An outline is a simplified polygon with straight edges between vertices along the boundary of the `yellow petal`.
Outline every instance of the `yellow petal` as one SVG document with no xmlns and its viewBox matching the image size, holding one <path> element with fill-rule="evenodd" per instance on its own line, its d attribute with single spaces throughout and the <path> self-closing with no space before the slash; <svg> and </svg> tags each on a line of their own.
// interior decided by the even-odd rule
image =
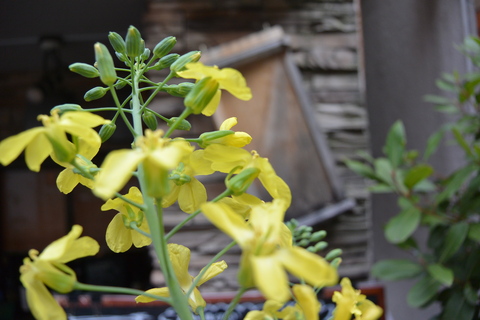
<svg viewBox="0 0 480 320">
<path fill-rule="evenodd" d="M 62 114 L 60 123 L 63 125 L 70 125 L 73 123 L 92 128 L 110 122 L 109 120 L 106 120 L 100 116 L 89 112 L 80 111 L 78 112 L 72 111 L 74 112 L 67 112 Z"/>
<path fill-rule="evenodd" d="M 188 272 L 188 268 L 190 260 L 190 250 L 186 247 L 181 245 L 170 243 L 168 245 L 168 249 L 173 268 L 179 282 L 179 283 L 183 290 L 187 291 L 192 283 L 192 278 Z"/>
<path fill-rule="evenodd" d="M 123 150 L 119 150 L 113 151 L 108 154 L 101 167 L 101 170 L 95 179 L 94 187 L 93 191 L 95 195 L 105 200 L 110 198 L 123 187 L 130 178 L 132 173 L 145 156 L 141 151 L 125 149 Z"/>
<path fill-rule="evenodd" d="M 196 178 L 192 177 L 190 182 L 186 183 L 180 187 L 180 190 L 178 196 L 178 202 L 181 210 L 185 212 L 190 214 L 194 212 L 199 209 L 201 205 L 207 201 L 207 195 L 206 190 L 202 183 L 197 180 Z"/>
<path fill-rule="evenodd" d="M 290 297 L 288 278 L 286 273 L 281 263 L 277 260 L 275 255 L 265 256 L 252 256 L 250 258 L 255 284 L 258 289 L 263 293 L 266 298 L 276 300 L 280 302 L 286 302 Z"/>
<path fill-rule="evenodd" d="M 122 214 L 118 212 L 109 224 L 106 231 L 106 242 L 109 248 L 114 252 L 118 253 L 127 251 L 132 245 L 132 241 L 131 234 L 130 230 L 125 227 L 122 217 Z"/>
<path fill-rule="evenodd" d="M 375 320 L 381 317 L 383 313 L 383 309 L 380 307 L 376 305 L 371 301 L 366 299 L 366 300 L 362 301 L 357 304 L 358 309 L 360 310 L 362 315 L 361 318 L 363 320 Z"/>
<path fill-rule="evenodd" d="M 150 289 L 144 292 L 161 297 L 170 297 L 168 287 L 161 287 L 163 288 L 158 288 Z M 145 303 L 149 302 L 156 301 L 156 299 L 146 296 L 142 295 L 135 297 L 135 301 L 138 303 Z"/>
<path fill-rule="evenodd" d="M 134 230 L 130 230 L 131 234 L 132 242 L 135 247 L 140 248 L 151 244 L 152 242 L 151 238 L 144 235 Z M 143 231 L 149 234 L 150 232 L 146 219 L 144 219 L 144 220 L 140 227 L 139 228 Z"/>
<path fill-rule="evenodd" d="M 292 288 L 293 292 L 298 304 L 302 311 L 306 319 L 311 320 L 319 320 L 320 304 L 315 293 L 311 287 L 306 285 L 294 285 Z"/>
<path fill-rule="evenodd" d="M 45 127 L 36 127 L 7 138 L 0 142 L 0 163 L 5 166 L 9 164 L 19 156 L 26 147 L 37 135 L 41 134 L 45 131 Z"/>
<path fill-rule="evenodd" d="M 221 98 L 221 90 L 217 90 L 217 91 L 213 97 L 207 105 L 202 111 L 202 114 L 206 116 L 210 116 L 214 114 L 220 102 Z"/>
<path fill-rule="evenodd" d="M 217 79 L 220 85 L 220 88 L 228 91 L 234 96 L 239 99 L 244 100 L 249 100 L 253 97 L 250 89 L 251 88 L 247 87 L 246 81 L 242 74 L 237 70 L 230 68 L 224 68 L 220 70 L 221 75 L 221 79 Z"/>
<path fill-rule="evenodd" d="M 219 130 L 229 130 L 238 123 L 238 121 L 236 117 L 231 117 L 223 121 L 219 128 Z"/>
<path fill-rule="evenodd" d="M 71 192 L 79 182 L 79 177 L 81 177 L 80 175 L 76 174 L 70 169 L 65 169 L 59 174 L 56 180 L 57 188 L 58 186 L 59 191 L 65 194 L 67 194 Z"/>
<path fill-rule="evenodd" d="M 190 306 L 195 313 L 197 313 L 197 309 L 200 307 L 204 307 L 206 306 L 206 302 L 203 298 L 200 292 L 197 288 L 194 288 L 194 289 L 190 297 L 189 296 L 189 301 L 188 301 Z"/>
<path fill-rule="evenodd" d="M 263 311 L 253 310 L 255 311 L 249 311 L 245 317 L 244 320 L 274 320 L 274 318 L 269 316 Z"/>
<path fill-rule="evenodd" d="M 244 167 L 253 156 L 247 150 L 235 147 L 230 146 L 226 146 L 218 144 L 213 144 L 208 146 L 205 150 L 205 159 L 212 161 L 212 169 L 216 170 L 221 172 L 228 173 L 237 166 Z"/>
<path fill-rule="evenodd" d="M 216 262 L 211 265 L 203 275 L 197 284 L 197 287 L 221 273 L 227 268 L 227 264 L 223 259 L 222 261 Z M 204 268 L 200 271 L 201 274 Z"/>
<path fill-rule="evenodd" d="M 214 173 L 214 171 L 211 167 L 212 162 L 208 160 L 204 157 L 206 151 L 202 150 L 196 150 L 190 155 L 189 160 L 189 165 L 192 169 L 195 175 L 208 175 Z"/>
<path fill-rule="evenodd" d="M 25 160 L 27 165 L 29 169 L 36 172 L 40 171 L 40 166 L 43 162 L 53 150 L 51 143 L 44 134 L 39 134 L 34 137 L 30 143 L 26 146 L 25 153 Z M 68 142 L 65 138 L 65 142 L 68 143 Z"/>
<path fill-rule="evenodd" d="M 300 247 L 294 247 L 290 248 L 285 248 L 278 251 L 278 256 L 287 270 L 295 276 L 301 279 L 304 279 L 306 283 L 317 287 L 330 286 L 334 285 L 338 283 L 338 275 L 337 270 L 333 267 L 324 259 L 318 255 L 310 252 Z"/>
<path fill-rule="evenodd" d="M 169 181 L 170 191 L 168 194 L 163 197 L 162 198 L 162 207 L 165 208 L 170 206 L 177 201 L 179 194 L 180 190 L 180 186 L 177 186 L 173 181 Z"/>
</svg>

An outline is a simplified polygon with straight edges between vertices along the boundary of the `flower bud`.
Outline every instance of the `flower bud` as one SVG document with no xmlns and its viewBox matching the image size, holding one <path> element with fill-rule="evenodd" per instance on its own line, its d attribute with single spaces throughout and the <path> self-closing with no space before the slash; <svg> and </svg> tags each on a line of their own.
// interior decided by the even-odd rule
<svg viewBox="0 0 480 320">
<path fill-rule="evenodd" d="M 115 32 L 110 32 L 108 36 L 110 43 L 116 52 L 122 54 L 126 52 L 126 47 L 124 39 L 117 33 Z"/>
<path fill-rule="evenodd" d="M 146 109 L 143 113 L 142 116 L 142 118 L 147 127 L 153 131 L 156 130 L 158 125 L 156 116 L 155 115 L 151 110 Z"/>
<path fill-rule="evenodd" d="M 317 243 L 316 243 L 314 247 L 317 252 L 320 251 L 324 250 L 326 247 L 327 249 L 328 243 L 324 241 L 322 241 Z"/>
<path fill-rule="evenodd" d="M 210 77 L 206 77 L 199 80 L 187 95 L 184 100 L 184 105 L 191 110 L 193 114 L 200 114 L 210 102 L 213 98 L 217 92 L 219 87 L 219 83 Z"/>
<path fill-rule="evenodd" d="M 191 51 L 181 56 L 170 66 L 170 70 L 173 72 L 177 72 L 182 71 L 185 67 L 185 65 L 192 62 L 196 62 L 200 59 L 201 55 L 201 51 Z"/>
<path fill-rule="evenodd" d="M 171 36 L 165 38 L 157 44 L 153 50 L 153 54 L 155 58 L 161 58 L 163 57 L 170 52 L 177 42 L 175 37 Z"/>
<path fill-rule="evenodd" d="M 101 139 L 102 143 L 103 143 L 109 139 L 114 133 L 116 130 L 116 124 L 112 122 L 109 123 L 105 124 L 104 124 L 99 131 L 99 135 Z"/>
<path fill-rule="evenodd" d="M 127 33 L 125 41 L 126 45 L 126 53 L 129 57 L 134 58 L 140 56 L 143 52 L 145 48 L 144 44 L 144 42 L 142 46 L 142 39 L 139 30 L 133 26 L 130 26 Z"/>
<path fill-rule="evenodd" d="M 63 105 L 58 105 L 52 108 L 50 112 L 52 113 L 54 110 L 58 110 L 59 111 L 55 111 L 60 115 L 64 113 L 64 112 L 73 111 L 82 111 L 83 109 L 80 105 L 76 104 L 61 104 Z"/>
<path fill-rule="evenodd" d="M 127 54 L 115 52 L 116 55 L 118 59 L 122 62 L 123 62 L 127 63 L 128 61 L 128 57 L 125 55 Z"/>
<path fill-rule="evenodd" d="M 185 82 L 177 85 L 172 85 L 166 88 L 166 91 L 173 96 L 181 97 L 185 97 L 191 90 L 194 86 L 196 84 L 189 82 Z"/>
<path fill-rule="evenodd" d="M 119 90 L 125 87 L 128 83 L 126 80 L 122 79 L 118 79 L 118 80 L 115 84 L 115 89 Z"/>
<path fill-rule="evenodd" d="M 247 168 L 243 170 L 238 174 L 226 181 L 226 185 L 229 190 L 233 192 L 231 193 L 236 196 L 245 193 L 252 183 L 258 176 L 260 173 L 260 169 L 253 167 Z"/>
<path fill-rule="evenodd" d="M 317 242 L 325 238 L 327 234 L 328 233 L 324 230 L 320 230 L 312 234 L 311 241 L 313 242 Z"/>
<path fill-rule="evenodd" d="M 146 48 L 145 48 L 143 53 L 142 54 L 140 58 L 142 58 L 140 59 L 144 61 L 147 60 L 150 56 L 151 52 L 150 49 Z"/>
<path fill-rule="evenodd" d="M 99 72 L 94 66 L 84 63 L 74 63 L 69 66 L 69 70 L 76 73 L 81 75 L 87 78 L 95 78 L 100 76 Z"/>
<path fill-rule="evenodd" d="M 175 128 L 178 130 L 180 130 L 189 131 L 191 128 L 191 123 L 184 119 L 183 118 L 179 125 Z M 167 125 L 170 127 L 177 121 L 178 117 L 173 117 L 168 120 Z"/>
<path fill-rule="evenodd" d="M 85 101 L 91 101 L 99 99 L 103 97 L 109 90 L 109 88 L 98 87 L 94 87 L 85 93 L 84 98 Z"/>
<path fill-rule="evenodd" d="M 161 70 L 165 68 L 169 67 L 181 56 L 178 54 L 168 54 L 160 59 L 153 67 L 153 69 L 157 70 Z"/>
<path fill-rule="evenodd" d="M 110 86 L 114 84 L 117 79 L 115 68 L 112 57 L 109 52 L 105 45 L 97 42 L 94 46 L 95 51 L 95 55 L 97 67 L 100 74 L 100 79 L 105 85 Z"/>
<path fill-rule="evenodd" d="M 235 133 L 234 131 L 228 130 L 218 130 L 220 131 L 215 131 L 202 133 L 199 137 L 200 140 L 201 138 L 201 143 L 198 143 L 201 148 L 206 148 L 207 146 L 211 144 L 216 143 L 216 140 Z"/>
<path fill-rule="evenodd" d="M 339 249 L 334 249 L 329 252 L 325 257 L 326 260 L 330 261 L 338 257 L 343 253 L 342 249 L 341 249 L 337 248 Z"/>
</svg>

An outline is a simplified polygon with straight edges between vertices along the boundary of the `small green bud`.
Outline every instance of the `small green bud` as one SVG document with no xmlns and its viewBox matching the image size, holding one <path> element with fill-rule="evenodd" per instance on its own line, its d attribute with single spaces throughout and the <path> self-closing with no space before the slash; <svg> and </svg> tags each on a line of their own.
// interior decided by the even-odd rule
<svg viewBox="0 0 480 320">
<path fill-rule="evenodd" d="M 177 130 L 181 130 L 188 131 L 191 129 L 191 124 L 187 120 L 183 119 L 182 120 L 178 126 L 176 128 Z M 168 120 L 167 125 L 170 127 L 177 121 L 178 117 L 173 117 Z"/>
<path fill-rule="evenodd" d="M 114 133 L 116 130 L 116 124 L 112 122 L 105 124 L 100 128 L 99 135 L 101 139 L 102 143 L 107 141 Z"/>
<path fill-rule="evenodd" d="M 220 139 L 226 136 L 234 134 L 236 132 L 229 130 L 218 130 L 220 131 L 215 131 L 202 133 L 198 138 L 202 141 L 198 143 L 201 148 L 205 148 L 209 145 L 215 143 L 217 139 Z"/>
<path fill-rule="evenodd" d="M 145 48 L 143 53 L 142 54 L 140 58 L 142 58 L 140 59 L 144 61 L 147 60 L 150 56 L 151 52 L 150 49 L 146 48 Z"/>
<path fill-rule="evenodd" d="M 229 190 L 232 191 L 233 195 L 240 195 L 246 192 L 249 187 L 258 176 L 260 172 L 260 169 L 252 167 L 243 170 L 238 174 L 226 181 L 226 185 Z"/>
<path fill-rule="evenodd" d="M 166 91 L 173 96 L 181 97 L 185 97 L 191 90 L 194 86 L 195 84 L 191 82 L 184 82 L 177 85 L 170 85 L 170 86 L 166 88 Z"/>
<path fill-rule="evenodd" d="M 110 32 L 108 36 L 109 41 L 112 46 L 117 53 L 124 54 L 126 51 L 126 45 L 124 39 L 118 33 L 114 32 Z"/>
<path fill-rule="evenodd" d="M 147 127 L 153 131 L 156 130 L 158 125 L 156 116 L 155 115 L 151 110 L 146 109 L 143 113 L 142 116 L 142 118 Z"/>
<path fill-rule="evenodd" d="M 187 95 L 184 100 L 184 105 L 191 110 L 193 114 L 200 114 L 210 102 L 216 94 L 220 84 L 216 81 L 211 79 L 211 77 L 205 77 L 196 83 L 189 93 Z"/>
<path fill-rule="evenodd" d="M 142 39 L 139 30 L 133 26 L 130 26 L 127 33 L 125 41 L 126 45 L 126 53 L 129 57 L 134 58 L 140 56 L 143 52 L 145 48 L 144 44 L 144 42 L 142 46 Z"/>
<path fill-rule="evenodd" d="M 123 62 L 127 63 L 128 61 L 128 57 L 125 55 L 127 54 L 115 52 L 116 55 L 118 59 L 122 62 Z"/>
<path fill-rule="evenodd" d="M 308 239 L 302 239 L 296 244 L 299 246 L 303 247 L 307 246 L 310 242 Z"/>
<path fill-rule="evenodd" d="M 116 83 L 115 84 L 115 89 L 119 90 L 126 86 L 129 83 L 126 80 L 122 79 L 118 79 Z"/>
<path fill-rule="evenodd" d="M 317 242 L 325 238 L 327 234 L 328 233 L 324 230 L 320 230 L 312 234 L 311 241 L 313 242 Z"/>
<path fill-rule="evenodd" d="M 332 260 L 338 257 L 343 253 L 342 249 L 341 249 L 337 248 L 339 249 L 334 249 L 329 252 L 325 257 L 326 260 Z"/>
<path fill-rule="evenodd" d="M 59 110 L 59 115 L 63 114 L 64 112 L 73 111 L 82 111 L 83 109 L 80 105 L 76 104 L 61 104 L 63 105 L 58 105 L 54 107 L 51 109 L 51 113 L 55 110 Z"/>
<path fill-rule="evenodd" d="M 322 241 L 317 243 L 316 243 L 314 247 L 315 247 L 316 252 L 321 251 L 328 247 L 328 243 L 324 241 Z"/>
<path fill-rule="evenodd" d="M 98 86 L 91 89 L 85 93 L 84 98 L 85 101 L 91 101 L 99 99 L 103 97 L 109 90 L 109 88 L 105 88 L 101 87 Z"/>
<path fill-rule="evenodd" d="M 153 69 L 158 70 L 162 70 L 162 69 L 170 67 L 180 56 L 179 54 L 173 53 L 171 54 L 169 54 L 160 59 L 153 67 Z"/>
<path fill-rule="evenodd" d="M 95 78 L 100 76 L 99 72 L 94 66 L 84 63 L 74 63 L 69 66 L 69 70 L 76 73 L 81 75 L 87 78 Z"/>
<path fill-rule="evenodd" d="M 100 74 L 100 78 L 103 83 L 108 86 L 112 85 L 116 82 L 117 78 L 115 68 L 112 57 L 109 52 L 105 45 L 98 42 L 94 45 L 95 55 L 97 67 Z"/>
<path fill-rule="evenodd" d="M 173 48 L 177 42 L 175 37 L 171 36 L 165 38 L 158 43 L 153 50 L 153 54 L 155 58 L 161 58 L 168 54 Z"/>
<path fill-rule="evenodd" d="M 196 62 L 200 59 L 201 55 L 201 51 L 191 51 L 179 57 L 175 62 L 171 64 L 170 69 L 173 72 L 177 72 L 182 71 L 185 67 L 185 65 L 192 62 Z"/>
<path fill-rule="evenodd" d="M 330 263 L 332 267 L 336 268 L 337 270 L 339 266 L 342 261 L 343 260 L 339 257 L 336 258 Z"/>
</svg>

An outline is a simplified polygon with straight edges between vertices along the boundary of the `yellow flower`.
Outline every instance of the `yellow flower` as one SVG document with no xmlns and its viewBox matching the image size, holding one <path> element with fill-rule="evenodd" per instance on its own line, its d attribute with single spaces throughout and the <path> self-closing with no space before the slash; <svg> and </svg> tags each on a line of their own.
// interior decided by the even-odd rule
<svg viewBox="0 0 480 320">
<path fill-rule="evenodd" d="M 257 310 L 249 311 L 245 317 L 244 320 L 272 320 L 281 319 L 282 314 L 279 310 L 285 305 L 281 302 L 273 300 L 267 300 L 264 304 L 262 310 Z"/>
<path fill-rule="evenodd" d="M 183 140 L 174 140 L 161 138 L 164 132 L 160 130 L 154 131 L 147 129 L 144 136 L 137 138 L 134 149 L 123 149 L 110 152 L 105 159 L 101 167 L 101 170 L 95 179 L 93 192 L 99 197 L 105 200 L 110 198 L 124 186 L 130 178 L 133 172 L 139 164 L 143 164 L 148 195 L 156 198 L 164 196 L 168 193 L 168 170 L 177 167 L 180 161 L 187 155 L 193 151 L 193 147 L 187 142 Z"/>
<path fill-rule="evenodd" d="M 201 208 L 205 216 L 218 228 L 237 241 L 242 250 L 240 269 L 238 274 L 240 285 L 246 288 L 255 286 L 264 294 L 267 299 L 274 299 L 281 302 L 286 302 L 290 298 L 288 277 L 286 271 L 312 285 L 319 287 L 336 284 L 338 280 L 337 271 L 329 263 L 319 256 L 300 247 L 292 247 L 292 236 L 290 231 L 283 222 L 286 206 L 285 201 L 278 199 L 270 203 L 266 203 L 253 207 L 250 214 L 250 219 L 247 221 L 224 203 L 205 203 Z"/>
<path fill-rule="evenodd" d="M 5 166 L 9 164 L 19 156 L 21 152 L 25 149 L 25 158 L 27 166 L 30 170 L 38 172 L 42 163 L 53 152 L 58 160 L 64 162 L 70 162 L 74 159 L 77 152 L 75 144 L 69 141 L 66 134 L 69 134 L 83 140 L 89 145 L 95 146 L 100 144 L 100 138 L 95 130 L 91 129 L 109 121 L 99 116 L 86 112 L 75 112 L 77 111 L 66 112 L 59 116 L 57 110 L 54 110 L 51 116 L 43 115 L 39 115 L 38 119 L 42 121 L 44 127 L 36 127 L 7 138 L 0 143 L 0 163 Z"/>
<path fill-rule="evenodd" d="M 211 168 L 211 163 L 203 157 L 204 150 L 197 150 L 192 153 L 174 170 L 170 173 L 170 193 L 162 198 L 162 207 L 168 207 L 178 200 L 180 209 L 185 212 L 191 214 L 201 207 L 199 206 L 207 201 L 207 193 L 203 184 L 194 177 L 197 175 L 207 175 L 214 172 Z"/>
<path fill-rule="evenodd" d="M 227 205 L 234 211 L 238 214 L 244 218 L 242 219 L 248 220 L 250 216 L 251 209 L 255 206 L 264 203 L 262 200 L 252 195 L 245 193 L 238 196 L 233 195 L 230 197 L 225 197 L 218 201 L 218 203 L 223 203 Z"/>
<path fill-rule="evenodd" d="M 66 293 L 71 291 L 76 280 L 75 274 L 65 263 L 82 257 L 94 255 L 99 251 L 99 245 L 95 240 L 89 237 L 79 237 L 82 231 L 82 227 L 78 225 L 74 225 L 69 233 L 65 236 L 53 242 L 44 249 L 40 255 L 37 250 L 30 250 L 29 257 L 24 259 L 24 263 L 20 268 L 20 279 L 26 290 L 27 301 L 32 313 L 36 319 L 43 320 L 60 320 L 67 319 L 65 312 L 58 304 L 49 291 L 46 286 L 47 286 L 61 293 Z"/>
<path fill-rule="evenodd" d="M 342 292 L 335 291 L 333 296 L 332 301 L 336 303 L 336 308 L 334 312 L 334 320 L 350 320 L 353 314 L 356 320 L 373 320 L 377 319 L 382 315 L 383 311 L 380 307 L 376 305 L 371 301 L 367 299 L 365 295 L 361 294 L 360 290 L 356 290 L 352 287 L 350 279 L 346 278 L 343 278 L 340 283 L 342 287 Z"/>
<path fill-rule="evenodd" d="M 245 100 L 250 100 L 252 96 L 250 88 L 246 84 L 246 80 L 239 71 L 231 68 L 226 68 L 220 69 L 216 66 L 206 66 L 199 62 L 192 63 L 188 63 L 185 70 L 177 73 L 180 77 L 184 78 L 200 80 L 209 77 L 210 86 L 216 86 L 218 83 L 218 88 L 216 93 L 205 108 L 203 109 L 202 114 L 210 117 L 216 110 L 220 101 L 221 95 L 221 88 L 229 92 L 238 99 Z"/>
<path fill-rule="evenodd" d="M 236 132 L 229 130 L 238 123 L 238 122 L 236 117 L 232 117 L 225 120 L 221 125 L 218 131 L 208 132 L 201 134 L 199 137 L 200 140 L 199 145 L 200 147 L 205 148 L 209 145 L 214 144 L 219 144 L 236 147 L 243 147 L 251 142 L 252 138 L 248 133 L 238 131 Z"/>
<path fill-rule="evenodd" d="M 170 258 L 175 274 L 184 293 L 188 291 L 193 283 L 198 277 L 193 278 L 188 272 L 188 268 L 190 260 L 190 250 L 186 247 L 176 244 L 168 244 L 168 249 Z M 198 289 L 199 286 L 221 273 L 227 268 L 227 264 L 223 261 L 213 263 L 202 276 L 193 290 L 189 298 L 189 304 L 194 312 L 199 307 L 205 307 L 206 303 Z M 145 291 L 158 296 L 168 297 L 169 293 L 168 288 L 165 287 L 161 288 L 156 288 Z M 134 299 L 138 302 L 149 302 L 154 301 L 154 299 L 146 296 L 139 296 Z"/>
<path fill-rule="evenodd" d="M 231 146 L 227 146 L 218 144 L 209 145 L 205 150 L 205 158 L 212 161 L 212 169 L 225 173 L 229 173 L 235 169 L 233 173 L 238 174 L 247 169 L 254 168 L 259 170 L 258 178 L 265 188 L 274 199 L 283 199 L 288 207 L 291 201 L 291 193 L 287 184 L 278 176 L 276 174 L 268 159 L 260 157 L 256 151 L 250 152 L 244 149 Z"/>
<path fill-rule="evenodd" d="M 106 243 L 111 250 L 117 253 L 127 251 L 133 245 L 138 248 L 146 246 L 152 242 L 150 238 L 131 228 L 129 223 L 134 223 L 142 230 L 147 233 L 151 233 L 146 220 L 143 216 L 143 212 L 138 208 L 130 204 L 119 198 L 115 198 L 107 201 L 101 208 L 102 211 L 111 210 L 119 211 L 118 212 L 109 224 L 106 231 Z M 131 187 L 128 193 L 124 197 L 138 204 L 143 204 L 143 198 L 140 190 L 136 187 Z"/>
</svg>

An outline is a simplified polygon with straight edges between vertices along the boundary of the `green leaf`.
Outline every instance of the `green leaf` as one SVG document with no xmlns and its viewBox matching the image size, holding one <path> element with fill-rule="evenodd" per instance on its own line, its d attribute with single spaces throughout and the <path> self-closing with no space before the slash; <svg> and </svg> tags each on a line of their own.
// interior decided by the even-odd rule
<svg viewBox="0 0 480 320">
<path fill-rule="evenodd" d="M 392 179 L 392 170 L 393 172 L 392 166 L 389 160 L 385 158 L 376 158 L 374 162 L 374 167 L 376 176 L 381 179 L 384 183 L 388 185 L 393 186 Z"/>
<path fill-rule="evenodd" d="M 462 293 L 457 291 L 453 291 L 447 301 L 443 309 L 441 320 L 463 319 L 468 320 L 473 319 L 475 312 L 475 306 L 470 304 L 464 297 Z"/>
<path fill-rule="evenodd" d="M 385 260 L 377 262 L 373 267 L 371 271 L 373 276 L 382 280 L 393 281 L 412 278 L 418 276 L 424 269 L 418 264 L 409 260 L 403 259 L 392 259 L 390 260 Z"/>
<path fill-rule="evenodd" d="M 421 181 L 414 186 L 413 191 L 418 192 L 431 192 L 436 190 L 437 188 L 437 186 L 435 184 L 428 180 L 424 180 L 422 181 Z"/>
<path fill-rule="evenodd" d="M 432 302 L 441 286 L 439 282 L 428 275 L 423 276 L 409 291 L 407 295 L 407 303 L 412 307 L 416 308 L 420 308 L 425 306 Z"/>
<path fill-rule="evenodd" d="M 368 187 L 368 190 L 373 193 L 390 193 L 395 191 L 393 188 L 388 185 L 381 183 L 374 185 Z"/>
<path fill-rule="evenodd" d="M 425 95 L 424 98 L 425 101 L 428 102 L 436 104 L 447 104 L 451 103 L 451 101 L 450 99 L 443 96 L 433 95 Z"/>
<path fill-rule="evenodd" d="M 463 291 L 463 295 L 468 302 L 473 305 L 475 305 L 477 301 L 478 298 L 477 293 L 474 288 L 473 289 L 470 283 L 466 283 L 466 284 Z"/>
<path fill-rule="evenodd" d="M 464 222 L 459 222 L 450 227 L 445 236 L 444 244 L 440 253 L 440 262 L 445 261 L 449 259 L 453 255 L 456 253 L 465 240 L 467 236 L 469 227 L 468 223 Z"/>
<path fill-rule="evenodd" d="M 402 163 L 403 155 L 405 151 L 405 147 L 406 141 L 404 125 L 401 121 L 396 121 L 392 126 L 387 136 L 386 143 L 385 148 L 384 146 L 384 151 L 390 161 L 393 168 L 396 168 Z"/>
<path fill-rule="evenodd" d="M 478 242 L 480 242 L 480 223 L 472 223 L 474 224 L 470 224 L 468 232 L 468 235 L 467 235 L 469 239 Z"/>
<path fill-rule="evenodd" d="M 467 178 L 469 178 L 472 173 L 477 169 L 476 166 L 472 164 L 462 168 L 454 172 L 448 179 L 444 189 L 437 197 L 436 201 L 439 203 L 443 201 L 452 197 L 461 187 L 464 183 Z"/>
<path fill-rule="evenodd" d="M 435 279 L 444 285 L 449 287 L 452 285 L 454 278 L 454 274 L 452 270 L 443 266 L 439 264 L 430 264 L 432 265 L 428 265 L 427 269 L 429 274 Z"/>
<path fill-rule="evenodd" d="M 459 128 L 454 128 L 453 127 L 452 132 L 458 144 L 463 148 L 467 155 L 472 156 L 473 154 L 470 146 L 462 134 L 458 129 Z"/>
<path fill-rule="evenodd" d="M 435 109 L 436 111 L 448 114 L 454 114 L 459 113 L 459 109 L 454 105 L 450 104 L 446 105 L 439 105 L 435 106 Z"/>
<path fill-rule="evenodd" d="M 436 81 L 436 86 L 445 91 L 454 92 L 456 91 L 456 87 L 451 83 L 444 80 L 439 79 L 437 80 Z"/>
<path fill-rule="evenodd" d="M 348 159 L 347 158 L 344 162 L 348 168 L 361 176 L 371 179 L 375 180 L 379 180 L 378 179 L 373 169 L 369 166 L 359 161 L 352 160 Z"/>
<path fill-rule="evenodd" d="M 397 215 L 391 219 L 387 224 L 385 228 L 385 236 L 389 242 L 394 243 L 399 243 L 405 241 L 417 228 L 419 224 L 421 216 L 421 212 L 415 207 L 410 207 L 410 208 L 403 210 Z"/>
<path fill-rule="evenodd" d="M 427 143 L 424 155 L 424 160 L 426 161 L 437 149 L 439 145 L 442 140 L 444 132 L 443 130 L 439 130 L 430 136 L 427 142 Z"/>
<path fill-rule="evenodd" d="M 421 164 L 411 168 L 407 173 L 405 177 L 404 182 L 405 186 L 409 189 L 411 189 L 421 181 L 427 178 L 434 172 L 433 168 L 429 165 L 423 164 Z"/>
</svg>

